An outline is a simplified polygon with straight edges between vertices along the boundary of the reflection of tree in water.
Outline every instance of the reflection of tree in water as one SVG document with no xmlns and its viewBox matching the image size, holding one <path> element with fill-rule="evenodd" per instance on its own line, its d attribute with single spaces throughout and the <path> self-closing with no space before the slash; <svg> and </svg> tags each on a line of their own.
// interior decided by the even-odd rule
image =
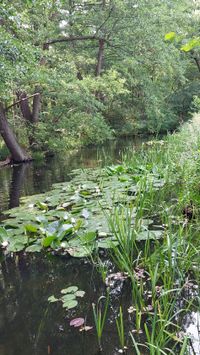
<svg viewBox="0 0 200 355">
<path fill-rule="evenodd" d="M 123 154 L 131 150 L 139 148 L 144 139 L 132 139 L 124 139 L 111 141 L 99 147 L 90 147 L 79 150 L 75 152 L 66 152 L 65 154 L 55 156 L 46 160 L 18 165 L 11 167 L 5 167 L 0 170 L 0 210 L 4 210 L 18 206 L 20 196 L 36 194 L 50 190 L 53 183 L 67 181 L 70 179 L 70 173 L 73 169 L 84 168 L 91 168 L 100 167 L 111 164 L 120 163 Z"/>
<path fill-rule="evenodd" d="M 13 167 L 12 179 L 11 182 L 10 191 L 9 208 L 13 208 L 19 206 L 19 202 L 24 181 L 26 173 L 29 167 L 30 166 L 26 163 L 27 164 L 21 164 Z"/>
</svg>

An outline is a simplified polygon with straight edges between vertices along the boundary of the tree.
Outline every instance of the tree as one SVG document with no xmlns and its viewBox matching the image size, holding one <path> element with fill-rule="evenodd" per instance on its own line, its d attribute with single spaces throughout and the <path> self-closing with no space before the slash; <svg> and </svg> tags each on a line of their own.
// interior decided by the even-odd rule
<svg viewBox="0 0 200 355">
<path fill-rule="evenodd" d="M 190 24 L 194 12 L 189 0 L 178 1 L 140 0 L 106 0 L 80 1 L 76 0 L 62 1 L 41 0 L 40 2 L 18 0 L 14 2 L 4 0 L 0 12 L 0 57 L 3 69 L 0 74 L 0 100 L 3 106 L 4 118 L 6 113 L 10 129 L 14 129 L 17 140 L 26 145 L 29 151 L 35 149 L 46 151 L 52 151 L 75 147 L 91 143 L 99 143 L 112 136 L 114 127 L 116 134 L 133 133 L 139 130 L 155 132 L 175 128 L 178 124 L 183 112 L 188 112 L 193 95 L 187 100 L 189 93 L 188 82 L 195 83 L 188 73 L 192 73 L 190 60 L 175 46 L 169 46 L 164 37 L 170 29 L 178 33 L 185 33 Z M 199 62 L 195 50 L 195 59 L 197 67 Z M 6 107 L 13 108 L 6 112 Z"/>
</svg>

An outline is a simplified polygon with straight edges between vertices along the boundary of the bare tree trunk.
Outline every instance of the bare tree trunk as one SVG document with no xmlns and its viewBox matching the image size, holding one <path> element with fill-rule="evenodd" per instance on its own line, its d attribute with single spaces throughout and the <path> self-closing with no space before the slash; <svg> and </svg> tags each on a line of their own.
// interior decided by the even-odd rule
<svg viewBox="0 0 200 355">
<path fill-rule="evenodd" d="M 35 95 L 33 98 L 33 104 L 32 121 L 30 121 L 34 124 L 35 124 L 39 121 L 39 117 L 41 104 L 41 99 L 40 90 L 39 86 L 36 86 L 35 91 L 35 93 L 38 93 L 38 95 Z"/>
<path fill-rule="evenodd" d="M 12 160 L 14 162 L 21 162 L 30 161 L 31 159 L 27 154 L 20 146 L 13 132 L 8 123 L 3 105 L 0 102 L 0 133 L 5 142 L 6 145 L 11 154 Z"/>
<path fill-rule="evenodd" d="M 104 52 L 105 44 L 105 40 L 103 39 L 99 39 L 99 47 L 97 60 L 96 73 L 95 71 L 96 76 L 100 76 L 102 71 L 103 66 Z"/>
<path fill-rule="evenodd" d="M 17 92 L 17 94 L 18 100 L 22 100 L 19 103 L 20 108 L 23 116 L 25 120 L 29 121 L 30 122 L 34 121 L 33 120 L 33 117 L 29 104 L 27 96 L 28 95 L 24 92 L 19 92 L 21 91 Z"/>
</svg>

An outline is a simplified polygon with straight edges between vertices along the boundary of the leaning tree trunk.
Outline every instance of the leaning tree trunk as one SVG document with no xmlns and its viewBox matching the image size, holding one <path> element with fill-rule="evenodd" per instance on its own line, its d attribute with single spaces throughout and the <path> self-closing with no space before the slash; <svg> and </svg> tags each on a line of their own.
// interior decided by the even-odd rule
<svg viewBox="0 0 200 355">
<path fill-rule="evenodd" d="M 23 162 L 30 161 L 31 159 L 27 154 L 20 146 L 13 132 L 8 123 L 5 113 L 5 111 L 2 104 L 0 102 L 0 133 L 7 147 L 11 154 L 12 160 L 14 162 Z"/>
</svg>

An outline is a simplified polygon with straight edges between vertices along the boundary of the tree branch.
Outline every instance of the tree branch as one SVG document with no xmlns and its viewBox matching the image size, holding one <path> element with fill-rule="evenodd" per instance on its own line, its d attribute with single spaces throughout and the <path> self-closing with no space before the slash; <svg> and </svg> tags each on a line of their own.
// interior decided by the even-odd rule
<svg viewBox="0 0 200 355">
<path fill-rule="evenodd" d="M 5 110 L 6 112 L 11 108 L 14 106 L 15 106 L 21 102 L 29 99 L 35 96 L 40 95 L 40 93 L 35 93 L 27 97 L 23 98 L 18 101 L 14 102 L 12 105 L 8 106 Z"/>
<path fill-rule="evenodd" d="M 48 49 L 48 46 L 52 44 L 64 42 L 80 41 L 89 40 L 99 40 L 99 38 L 98 38 L 94 35 L 89 35 L 87 36 L 77 36 L 63 37 L 56 39 L 51 39 L 43 45 L 44 49 Z"/>
</svg>

